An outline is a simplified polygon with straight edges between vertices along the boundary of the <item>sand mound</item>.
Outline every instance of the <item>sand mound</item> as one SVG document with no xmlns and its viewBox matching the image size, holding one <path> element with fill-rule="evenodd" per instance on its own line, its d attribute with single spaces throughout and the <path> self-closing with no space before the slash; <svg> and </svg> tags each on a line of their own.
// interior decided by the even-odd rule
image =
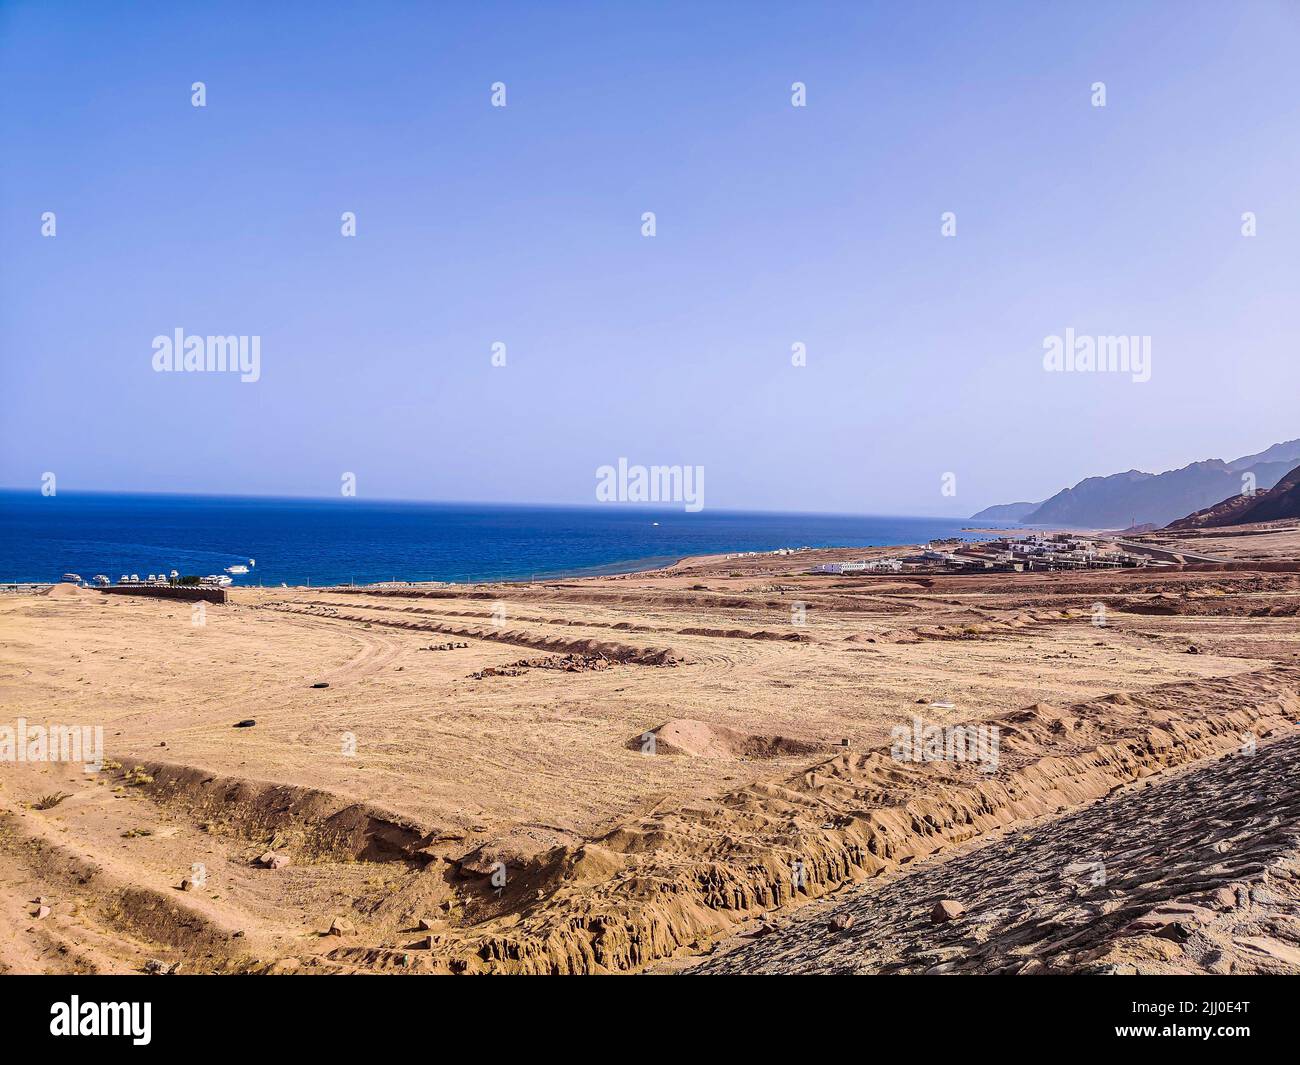
<svg viewBox="0 0 1300 1065">
<path fill-rule="evenodd" d="M 84 589 L 74 584 L 68 583 L 61 583 L 52 586 L 42 594 L 48 597 L 62 599 L 85 598 L 94 594 L 88 589 Z"/>
<path fill-rule="evenodd" d="M 677 630 L 678 634 L 728 639 L 767 640 L 774 640 L 792 642 L 808 642 L 808 637 L 802 633 L 788 632 L 782 633 L 765 630 L 727 629 L 693 626 Z"/>
<path fill-rule="evenodd" d="M 646 736 L 654 736 L 654 753 L 698 757 L 728 759 L 769 759 L 813 753 L 826 750 L 825 745 L 781 736 L 743 733 L 737 730 L 692 719 L 675 719 L 661 725 L 643 736 L 632 737 L 627 744 L 630 749 L 647 750 Z"/>
</svg>

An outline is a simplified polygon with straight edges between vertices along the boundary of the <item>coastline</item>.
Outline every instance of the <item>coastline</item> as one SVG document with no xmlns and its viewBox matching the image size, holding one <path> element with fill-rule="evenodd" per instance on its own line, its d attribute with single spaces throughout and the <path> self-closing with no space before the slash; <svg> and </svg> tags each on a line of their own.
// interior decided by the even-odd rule
<svg viewBox="0 0 1300 1065">
<path fill-rule="evenodd" d="M 1085 802 L 1238 749 L 1241 733 L 1291 729 L 1300 707 L 1300 569 L 1270 570 L 1251 556 L 1300 557 L 1296 528 L 1193 543 L 1208 555 L 1237 549 L 1234 566 L 1017 572 L 809 573 L 816 563 L 902 553 L 897 546 L 830 547 L 792 553 L 704 552 L 627 563 L 632 572 L 486 587 L 241 589 L 205 607 L 57 585 L 49 596 L 0 596 L 0 659 L 14 706 L 40 707 L 51 723 L 102 727 L 107 777 L 33 760 L 11 767 L 3 797 L 15 819 L 11 899 L 52 899 L 46 921 L 113 971 L 139 971 L 144 956 L 194 972 L 625 972 L 701 959 L 719 964 L 758 927 L 786 927 L 802 908 L 861 878 L 906 884 L 934 850 L 960 855 L 972 828 L 992 833 L 1069 815 L 1062 797 Z M 1008 728 L 1017 746 L 991 777 L 924 760 L 876 772 L 900 726 Z M 29 936 L 0 937 L 0 961 L 30 971 L 56 970 L 61 961 Z M 106 862 L 113 874 L 88 884 L 40 859 L 48 842 Z M 143 927 L 119 906 L 126 881 L 175 904 Z M 917 802 L 963 812 L 948 832 L 911 831 Z M 217 877 L 213 900 L 177 882 L 198 862 Z M 790 853 L 811 855 L 808 890 L 790 895 Z M 988 883 L 969 879 L 958 897 L 974 912 Z M 1068 886 L 1047 927 L 1078 911 Z M 1056 968 L 1075 972 L 1095 959 L 1057 954 Z M 1135 938 L 1090 943 L 1088 951 L 1130 950 Z M 705 894 L 726 869 L 727 906 Z M 1153 714 L 1166 723 L 1172 742 L 1151 741 Z M 923 905 L 911 906 L 927 939 L 936 934 Z M 876 967 L 883 954 L 863 941 L 857 957 Z M 192 936 L 198 906 L 216 932 Z M 1195 958 L 1142 957 L 1195 970 Z M 503 895 L 488 880 L 493 868 L 508 871 Z M 863 846 L 887 824 L 890 846 Z M 829 943 L 820 922 L 811 965 Z M 1031 883 L 1033 906 L 1057 904 Z M 990 793 L 1018 797 L 990 812 Z M 347 938 L 327 931 L 346 918 Z M 1055 858 L 1048 888 L 1061 886 Z"/>
<path fill-rule="evenodd" d="M 964 519 L 897 516 L 789 514 L 710 510 L 695 514 L 629 506 L 533 507 L 283 500 L 244 500 L 63 494 L 56 497 L 0 496 L 0 573 L 5 583 L 57 581 L 70 572 L 89 580 L 99 573 L 118 584 L 121 574 L 211 576 L 257 559 L 250 573 L 237 578 L 236 587 L 371 585 L 384 582 L 509 583 L 653 572 L 699 557 L 790 550 L 814 544 L 857 550 L 963 536 Z"/>
</svg>

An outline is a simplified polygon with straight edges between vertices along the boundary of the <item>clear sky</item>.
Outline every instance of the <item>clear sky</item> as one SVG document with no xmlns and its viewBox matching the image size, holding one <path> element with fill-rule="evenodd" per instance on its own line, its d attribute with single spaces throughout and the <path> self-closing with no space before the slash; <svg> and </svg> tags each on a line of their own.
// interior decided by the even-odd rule
<svg viewBox="0 0 1300 1065">
<path fill-rule="evenodd" d="M 63 488 L 337 496 L 342 472 L 355 472 L 359 497 L 593 503 L 596 466 L 617 462 L 704 465 L 709 507 L 961 515 L 995 502 L 1041 498 L 1085 476 L 1243 454 L 1300 434 L 1300 3 L 775 3 L 110 4 L 0 2 L 0 485 L 37 487 L 48 470 Z M 261 337 L 261 378 L 153 372 L 153 337 L 175 331 Z M 1152 378 L 1043 371 L 1043 338 L 1065 332 L 1151 336 Z M 357 237 L 340 235 L 342 212 L 356 212 Z M 807 107 L 791 106 L 793 82 L 807 84 Z M 505 82 L 507 107 L 491 106 L 492 83 Z M 957 236 L 941 236 L 941 215 L 957 214 Z M 1244 211 L 1256 213 L 1258 236 L 1241 235 Z M 206 83 L 206 107 L 191 106 L 193 82 Z M 644 211 L 656 212 L 657 235 L 641 236 Z M 1106 83 L 1106 107 L 1092 106 L 1092 83 Z M 793 343 L 806 344 L 807 366 L 791 366 Z M 55 212 L 56 237 L 42 236 L 42 213 Z M 496 341 L 506 343 L 506 366 L 490 364 Z"/>
</svg>

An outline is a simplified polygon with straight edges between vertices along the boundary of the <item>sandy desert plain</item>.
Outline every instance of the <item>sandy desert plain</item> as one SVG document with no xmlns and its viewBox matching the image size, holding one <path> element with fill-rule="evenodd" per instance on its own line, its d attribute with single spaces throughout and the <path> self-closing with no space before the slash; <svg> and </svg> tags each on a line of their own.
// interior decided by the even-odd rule
<svg viewBox="0 0 1300 1065">
<path fill-rule="evenodd" d="M 0 721 L 103 725 L 106 763 L 98 774 L 59 762 L 0 764 L 0 972 L 533 973 L 646 972 L 1300 972 L 1300 567 L 1271 570 L 1262 562 L 1300 559 L 1300 528 L 1294 523 L 1195 540 L 1194 550 L 1243 560 L 1238 567 L 1016 574 L 808 576 L 809 563 L 881 551 L 686 560 L 664 571 L 530 584 L 377 590 L 238 589 L 195 624 L 190 604 L 74 588 L 0 598 Z M 891 729 L 925 725 L 996 724 L 1001 754 L 992 773 L 971 761 L 904 762 L 891 757 Z M 946 898 L 957 916 L 938 920 L 933 908 Z"/>
</svg>

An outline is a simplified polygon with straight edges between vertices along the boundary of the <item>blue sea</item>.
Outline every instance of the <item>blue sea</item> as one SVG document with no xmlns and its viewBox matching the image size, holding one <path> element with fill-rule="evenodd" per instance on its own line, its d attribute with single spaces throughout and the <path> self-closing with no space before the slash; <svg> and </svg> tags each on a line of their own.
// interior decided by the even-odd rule
<svg viewBox="0 0 1300 1065">
<path fill-rule="evenodd" d="M 116 582 L 122 574 L 179 573 L 203 576 L 256 560 L 247 575 L 235 576 L 234 585 L 367 583 L 394 579 L 462 582 L 622 572 L 665 565 L 687 555 L 768 550 L 785 547 L 868 546 L 922 543 L 931 538 L 959 535 L 966 522 L 950 519 L 647 509 L 639 506 L 558 507 L 271 498 L 62 492 L 48 498 L 35 491 L 0 491 L 0 581 L 56 581 L 67 571 L 89 578 L 101 572 Z"/>
</svg>

